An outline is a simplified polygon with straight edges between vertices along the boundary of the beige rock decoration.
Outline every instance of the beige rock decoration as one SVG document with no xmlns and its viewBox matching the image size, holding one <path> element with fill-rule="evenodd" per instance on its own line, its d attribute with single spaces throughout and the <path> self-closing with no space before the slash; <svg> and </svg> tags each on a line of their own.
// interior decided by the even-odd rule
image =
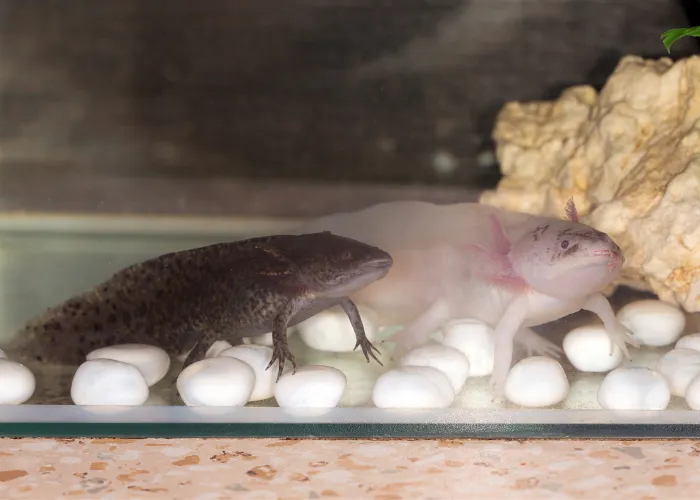
<svg viewBox="0 0 700 500">
<path fill-rule="evenodd" d="M 562 216 L 566 200 L 573 196 L 583 221 L 611 235 L 624 251 L 626 262 L 618 284 L 656 293 L 660 299 L 682 306 L 688 312 L 700 312 L 700 57 L 692 57 L 673 63 L 670 59 L 646 60 L 632 55 L 622 59 L 599 94 L 591 86 L 577 86 L 568 89 L 554 102 L 510 102 L 501 110 L 493 133 L 504 177 L 495 190 L 483 193 L 480 202 L 505 209 L 535 214 Z"/>
</svg>

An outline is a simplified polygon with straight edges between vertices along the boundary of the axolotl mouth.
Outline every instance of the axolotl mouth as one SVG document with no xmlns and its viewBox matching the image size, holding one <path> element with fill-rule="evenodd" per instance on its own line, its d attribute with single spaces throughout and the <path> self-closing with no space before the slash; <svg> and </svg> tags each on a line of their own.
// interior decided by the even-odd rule
<svg viewBox="0 0 700 500">
<path fill-rule="evenodd" d="M 606 257 L 608 260 L 607 266 L 609 271 L 614 271 L 619 268 L 623 265 L 625 260 L 620 249 L 616 250 L 596 250 L 591 253 L 595 256 Z"/>
</svg>

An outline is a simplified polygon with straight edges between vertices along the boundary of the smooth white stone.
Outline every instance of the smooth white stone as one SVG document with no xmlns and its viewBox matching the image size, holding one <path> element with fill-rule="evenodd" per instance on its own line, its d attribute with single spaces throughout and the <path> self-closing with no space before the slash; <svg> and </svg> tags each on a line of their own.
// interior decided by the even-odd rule
<svg viewBox="0 0 700 500">
<path fill-rule="evenodd" d="M 356 336 L 348 317 L 342 309 L 336 306 L 317 314 L 298 324 L 297 329 L 302 340 L 307 346 L 320 351 L 333 352 L 350 352 L 354 350 L 356 345 Z M 373 312 L 365 308 L 358 307 L 366 335 L 371 344 L 375 342 L 377 338 L 376 318 Z M 361 352 L 359 346 L 356 351 Z"/>
<path fill-rule="evenodd" d="M 700 352 L 700 333 L 696 333 L 683 336 L 675 343 L 675 348 L 682 348 L 694 350 Z"/>
<path fill-rule="evenodd" d="M 149 387 L 155 384 L 163 378 L 167 373 L 170 366 L 170 357 L 164 350 L 154 346 L 143 344 L 120 344 L 97 349 L 91 352 L 86 356 L 86 360 L 89 361 L 100 359 L 109 359 L 130 364 L 134 366 L 141 371 Z"/>
<path fill-rule="evenodd" d="M 0 359 L 7 359 L 7 357 L 5 353 L 1 348 L 0 350 Z"/>
<path fill-rule="evenodd" d="M 700 410 L 700 375 L 693 378 L 689 384 L 686 389 L 686 393 L 685 398 L 687 405 L 693 410 Z"/>
<path fill-rule="evenodd" d="M 199 408 L 210 407 L 235 407 L 244 406 L 249 400 L 256 383 L 255 370 L 247 363 L 234 357 L 224 356 L 219 356 L 211 358 L 205 358 L 185 368 L 177 378 L 177 390 L 185 405 Z"/>
<path fill-rule="evenodd" d="M 236 357 L 220 357 L 206 358 L 191 364 L 180 373 L 177 380 L 177 390 L 186 406 L 224 406 L 235 407 L 244 406 L 248 401 L 255 385 L 255 372 L 251 366 Z"/>
<path fill-rule="evenodd" d="M 631 330 L 635 338 L 641 345 L 656 346 L 666 346 L 672 344 L 681 336 L 686 324 L 686 319 L 684 313 L 674 305 L 658 300 L 640 300 L 628 304 L 620 309 L 617 314 L 618 320 L 624 325 Z"/>
<path fill-rule="evenodd" d="M 290 371 L 282 376 L 274 387 L 274 396 L 279 406 L 285 408 L 329 408 L 336 407 L 341 400 L 347 384 L 347 379 L 343 372 L 332 367 L 319 365 L 307 365 L 297 369 L 295 373 Z"/>
<path fill-rule="evenodd" d="M 618 346 L 613 346 L 611 355 L 611 341 L 604 326 L 597 324 L 578 327 L 567 333 L 563 341 L 563 349 L 568 359 L 577 370 L 584 372 L 607 372 L 618 366 L 622 362 L 624 355 Z"/>
<path fill-rule="evenodd" d="M 146 402 L 149 396 L 149 387 L 145 378 L 141 371 L 132 364 L 105 358 L 86 361 L 80 365 L 73 378 L 71 388 L 71 398 L 76 405 L 115 406 L 132 406 L 141 405 Z"/>
<path fill-rule="evenodd" d="M 455 394 L 459 393 L 464 385 L 469 373 L 470 367 L 468 357 L 456 348 L 439 344 L 429 344 L 417 348 L 405 354 L 400 361 L 400 365 L 405 366 L 429 366 L 437 369 L 444 373 L 450 381 Z"/>
<path fill-rule="evenodd" d="M 602 408 L 609 410 L 664 410 L 668 405 L 671 395 L 668 383 L 661 374 L 647 368 L 617 368 L 609 373 L 602 382 L 598 391 L 598 401 Z"/>
<path fill-rule="evenodd" d="M 679 348 L 681 349 L 673 349 L 664 355 L 659 361 L 656 366 L 656 371 L 660 373 L 667 381 L 672 395 L 680 397 L 685 397 L 685 392 L 691 380 L 700 374 L 700 352 L 690 349 Z"/>
<path fill-rule="evenodd" d="M 493 329 L 484 323 L 477 320 L 464 319 L 448 323 L 443 329 L 444 335 L 442 344 L 457 349 L 463 353 L 468 359 L 470 367 L 469 372 L 469 377 L 480 377 L 492 374 L 494 359 Z"/>
<path fill-rule="evenodd" d="M 436 368 L 425 366 L 404 366 L 386 372 L 379 377 L 374 386 L 372 399 L 375 406 L 379 408 L 447 408 L 454 402 L 455 394 L 449 379 L 445 374 Z"/>
<path fill-rule="evenodd" d="M 380 366 L 377 362 L 367 363 L 364 357 L 355 356 L 348 354 L 329 353 L 309 349 L 305 356 L 305 363 L 309 365 L 324 365 L 340 370 L 345 375 L 347 382 L 346 387 L 338 406 L 351 407 L 372 405 L 372 392 L 377 379 L 387 368 Z"/>
<path fill-rule="evenodd" d="M 4 358 L 0 360 L 0 404 L 21 404 L 27 401 L 33 395 L 36 385 L 36 381 L 34 375 L 27 367 L 22 364 Z"/>
<path fill-rule="evenodd" d="M 224 351 L 232 347 L 233 347 L 230 343 L 226 341 L 221 340 L 219 341 L 215 341 L 210 347 L 205 354 L 204 359 L 216 357 Z"/>
<path fill-rule="evenodd" d="M 507 399 L 515 404 L 526 407 L 546 407 L 559 403 L 567 396 L 569 389 L 568 379 L 561 365 L 554 359 L 542 356 L 533 356 L 521 360 L 512 367 L 505 382 L 504 393 Z"/>
<path fill-rule="evenodd" d="M 219 357 L 231 357 L 239 359 L 249 365 L 254 370 L 255 376 L 255 384 L 248 401 L 258 401 L 271 398 L 274 394 L 274 388 L 278 374 L 279 363 L 277 359 L 269 369 L 266 368 L 272 358 L 273 352 L 272 348 L 258 345 L 241 345 L 227 349 L 219 354 Z"/>
</svg>

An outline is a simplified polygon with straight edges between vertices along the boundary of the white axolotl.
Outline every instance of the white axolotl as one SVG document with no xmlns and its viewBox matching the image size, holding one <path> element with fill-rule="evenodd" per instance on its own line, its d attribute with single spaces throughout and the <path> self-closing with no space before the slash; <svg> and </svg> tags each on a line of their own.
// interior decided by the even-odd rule
<svg viewBox="0 0 700 500">
<path fill-rule="evenodd" d="M 394 264 L 387 277 L 357 292 L 352 299 L 377 313 L 382 326 L 399 325 L 405 327 L 390 340 L 396 341 L 396 351 L 401 353 L 427 342 L 432 334 L 449 321 L 467 318 L 480 320 L 494 328 L 494 366 L 491 379 L 491 386 L 501 393 L 512 362 L 514 340 L 520 341 L 532 352 L 560 355 L 561 350 L 528 328 L 555 320 L 583 309 L 594 312 L 602 321 L 611 340 L 611 350 L 616 344 L 628 358 L 627 344 L 638 346 L 628 330 L 618 321 L 607 299 L 601 293 L 618 274 L 624 260 L 620 249 L 608 235 L 579 222 L 575 205 L 571 199 L 566 208 L 567 220 L 506 211 L 478 203 L 463 203 L 444 205 L 412 201 L 382 203 L 356 212 L 340 213 L 315 219 L 295 230 L 296 234 L 325 230 L 379 247 L 393 256 Z"/>
</svg>

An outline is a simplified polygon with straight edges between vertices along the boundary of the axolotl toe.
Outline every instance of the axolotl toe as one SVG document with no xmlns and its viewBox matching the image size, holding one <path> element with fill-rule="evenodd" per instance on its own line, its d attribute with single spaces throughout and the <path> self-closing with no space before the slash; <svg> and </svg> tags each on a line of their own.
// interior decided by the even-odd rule
<svg viewBox="0 0 700 500">
<path fill-rule="evenodd" d="M 242 338 L 272 332 L 273 356 L 270 365 L 279 360 L 279 377 L 287 360 L 297 367 L 287 344 L 286 329 L 334 305 L 340 305 L 350 320 L 360 347 L 368 360 L 376 349 L 367 339 L 359 313 L 349 295 L 386 276 L 393 262 L 391 255 L 375 246 L 326 232 L 303 235 L 276 235 L 213 245 L 163 255 L 123 269 L 95 288 L 68 300 L 30 321 L 4 349 L 12 357 L 73 365 L 81 363 L 89 350 L 110 345 L 132 343 L 151 344 L 165 349 L 171 356 L 183 358 L 185 366 L 201 358 L 214 340 L 225 339 L 234 343 Z"/>
<path fill-rule="evenodd" d="M 385 279 L 356 292 L 352 297 L 356 302 L 374 309 L 383 325 L 404 325 L 393 338 L 400 353 L 426 342 L 433 333 L 449 321 L 470 318 L 481 320 L 494 328 L 495 359 L 491 381 L 494 388 L 501 392 L 512 362 L 514 340 L 520 340 L 532 351 L 553 354 L 560 350 L 528 328 L 555 320 L 583 309 L 593 311 L 603 322 L 612 341 L 629 357 L 626 344 L 637 345 L 630 334 L 617 320 L 608 301 L 601 293 L 617 276 L 624 261 L 621 250 L 608 235 L 580 222 L 573 201 L 568 202 L 565 220 L 506 211 L 476 203 L 463 203 L 444 205 L 412 201 L 402 201 L 378 204 L 359 211 L 325 216 L 304 225 L 293 232 L 298 233 L 326 230 L 380 247 L 392 254 L 394 265 Z"/>
</svg>

